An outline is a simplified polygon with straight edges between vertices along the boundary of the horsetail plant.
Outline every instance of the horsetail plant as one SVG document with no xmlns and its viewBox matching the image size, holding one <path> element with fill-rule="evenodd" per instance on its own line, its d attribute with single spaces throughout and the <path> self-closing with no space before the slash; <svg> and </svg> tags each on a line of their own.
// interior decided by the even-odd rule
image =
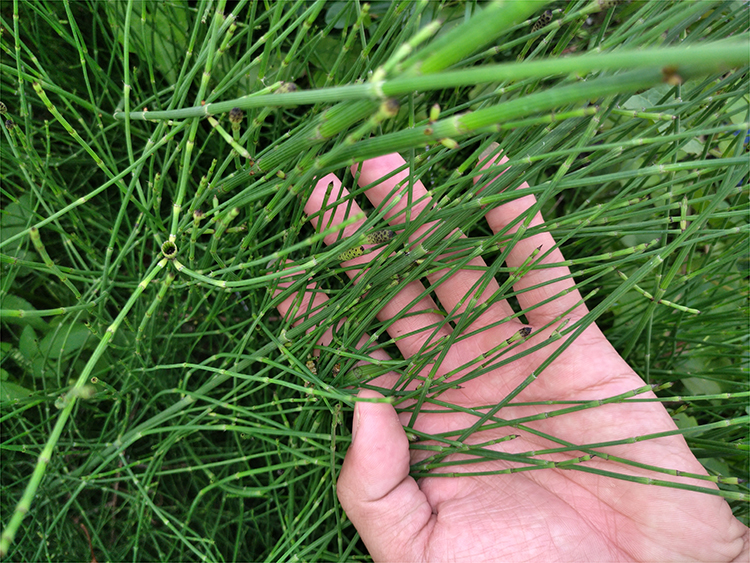
<svg viewBox="0 0 750 563">
<path fill-rule="evenodd" d="M 410 470 L 415 478 L 487 475 L 483 462 L 502 460 L 489 475 L 562 470 L 723 497 L 745 523 L 749 518 L 744 447 L 747 432 L 746 347 L 748 132 L 749 128 L 746 2 L 551 2 L 282 2 L 146 2 L 13 4 L 12 14 L 0 14 L 0 92 L 3 127 L 0 245 L 0 396 L 4 485 L 0 553 L 14 560 L 263 560 L 288 559 L 344 561 L 367 556 L 336 498 L 336 479 L 351 438 L 349 427 L 358 388 L 376 389 L 402 414 L 413 450 L 421 454 Z M 523 392 L 544 382 L 550 365 L 596 322 L 645 384 L 585 401 L 525 401 Z M 676 428 L 603 442 L 573 443 L 539 429 L 538 422 L 618 404 L 663 402 Z M 450 393 L 540 351 L 545 359 L 498 403 L 468 407 L 450 402 Z M 707 469 L 706 475 L 613 454 L 611 448 L 681 434 Z M 388 335 L 389 330 L 458 270 L 477 275 L 451 311 L 436 301 L 432 323 L 417 333 Z M 396 151 L 405 159 L 388 204 L 370 204 L 359 161 Z M 553 283 L 571 279 L 584 299 L 531 331 L 526 292 L 545 289 L 549 302 L 562 296 Z M 438 369 L 450 348 L 510 321 L 519 328 L 446 374 Z M 496 232 L 488 229 L 483 215 L 517 201 L 522 181 L 537 203 Z M 413 427 L 421 413 L 455 413 L 468 422 L 453 433 L 430 433 Z M 308 217 L 304 210 L 315 184 L 333 171 L 349 192 L 338 199 L 330 183 L 322 209 Z M 381 321 L 377 313 L 407 284 L 429 280 L 402 312 Z M 546 232 L 557 242 L 528 249 L 512 269 L 504 262 L 525 238 Z M 518 281 L 565 265 L 573 273 L 526 288 Z M 487 307 L 502 300 L 511 307 L 496 323 L 477 325 Z M 425 343 L 414 357 L 404 358 L 396 345 L 415 335 Z M 531 434 L 547 444 L 531 452 L 504 448 Z M 378 386 L 386 373 L 398 381 L 391 389 Z M 493 429 L 505 435 L 479 440 L 478 432 Z M 294 302 L 287 315 L 276 312 L 285 299 Z M 589 308 L 581 317 L 571 313 L 582 302 Z M 346 207 L 343 222 L 329 217 Z M 412 196 L 418 181 L 427 195 Z M 394 212 L 401 197 L 407 210 Z"/>
</svg>

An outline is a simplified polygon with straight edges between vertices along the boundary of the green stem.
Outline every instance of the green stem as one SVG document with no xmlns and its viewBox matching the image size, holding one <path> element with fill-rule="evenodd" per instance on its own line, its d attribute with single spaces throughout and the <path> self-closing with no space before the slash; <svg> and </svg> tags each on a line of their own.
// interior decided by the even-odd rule
<svg viewBox="0 0 750 563">
<path fill-rule="evenodd" d="M 96 305 L 96 301 L 92 302 L 73 306 L 42 310 L 24 310 L 0 309 L 0 319 L 5 318 L 17 318 L 21 319 L 28 318 L 36 318 L 40 317 L 64 315 L 76 311 L 93 309 Z"/>
<path fill-rule="evenodd" d="M 65 274 L 62 273 L 50 257 L 45 248 L 44 244 L 42 243 L 39 231 L 35 226 L 30 229 L 30 236 L 34 246 L 47 267 L 51 269 L 64 285 L 72 291 L 77 300 L 81 300 L 81 294 L 77 289 L 70 281 Z"/>
<path fill-rule="evenodd" d="M 0 556 L 6 555 L 18 529 L 29 510 L 37 489 L 41 483 L 54 450 L 76 403 L 95 365 L 104 352 L 120 325 L 143 291 L 168 262 L 162 257 L 151 269 L 139 284 L 118 315 L 108 328 L 86 364 L 73 387 L 67 393 L 64 407 L 57 420 L 48 440 L 38 458 L 36 466 L 29 482 L 9 522 L 0 536 Z"/>
<path fill-rule="evenodd" d="M 162 303 L 167 291 L 176 277 L 173 271 L 168 271 L 165 278 L 162 282 L 157 295 L 148 308 L 138 327 L 135 340 L 135 354 L 140 357 L 141 356 L 140 347 L 141 343 L 144 339 L 143 336 L 147 325 L 151 319 L 158 306 Z"/>
<path fill-rule="evenodd" d="M 177 110 L 167 111 L 132 112 L 131 119 L 159 120 L 209 116 L 227 112 L 236 106 L 243 110 L 266 106 L 288 106 L 352 100 L 375 99 L 406 94 L 415 91 L 434 90 L 493 82 L 514 81 L 529 78 L 546 78 L 572 73 L 582 75 L 595 71 L 610 70 L 660 68 L 673 67 L 676 74 L 682 75 L 683 69 L 700 69 L 700 73 L 707 74 L 724 69 L 742 66 L 747 63 L 747 43 L 745 39 L 733 38 L 699 46 L 658 48 L 635 50 L 620 50 L 610 53 L 594 53 L 551 60 L 527 61 L 520 63 L 509 63 L 445 72 L 427 76 L 404 77 L 382 82 L 240 98 Z M 121 120 L 124 116 L 122 112 L 115 112 L 114 117 Z"/>
<path fill-rule="evenodd" d="M 172 221 L 168 240 L 174 242 L 177 237 L 179 220 L 191 170 L 191 157 L 200 120 L 195 119 L 192 123 L 186 138 L 177 192 L 173 205 Z M 210 81 L 217 37 L 223 18 L 223 12 L 226 0 L 220 0 L 216 9 L 209 32 L 207 44 L 207 55 L 203 73 L 196 99 L 203 100 Z"/>
<path fill-rule="evenodd" d="M 103 184 L 70 204 L 34 225 L 34 227 L 39 228 L 49 223 L 66 214 L 89 201 L 112 185 L 118 183 L 126 176 L 142 164 L 160 148 L 170 140 L 180 131 L 184 128 L 184 123 L 175 127 L 145 151 L 144 149 L 144 154 L 134 163 L 126 168 Z M 0 248 L 9 244 L 14 241 L 23 237 L 30 233 L 30 228 L 14 235 L 0 242 Z"/>
<path fill-rule="evenodd" d="M 636 284 L 632 288 L 648 299 L 658 304 L 662 304 L 675 309 L 681 311 L 693 314 L 700 314 L 699 310 L 681 305 L 662 298 L 657 299 L 651 294 Z M 625 282 L 629 279 L 625 274 L 618 270 L 617 273 Z"/>
</svg>

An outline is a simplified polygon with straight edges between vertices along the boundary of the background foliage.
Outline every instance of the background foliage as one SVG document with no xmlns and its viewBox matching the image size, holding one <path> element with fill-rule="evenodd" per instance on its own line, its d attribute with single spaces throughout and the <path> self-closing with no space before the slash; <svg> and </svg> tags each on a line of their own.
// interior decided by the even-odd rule
<svg viewBox="0 0 750 563">
<path fill-rule="evenodd" d="M 406 370 L 407 365 L 375 317 L 375 302 L 392 292 L 391 265 L 403 270 L 405 235 L 392 239 L 392 261 L 379 264 L 367 296 L 344 277 L 337 256 L 357 242 L 343 240 L 329 250 L 304 218 L 302 206 L 316 178 L 335 170 L 349 187 L 355 183 L 345 164 L 397 149 L 440 204 L 420 221 L 443 220 L 446 234 L 459 225 L 468 236 L 446 248 L 495 263 L 510 235 L 492 235 L 476 208 L 516 197 L 507 187 L 528 180 L 589 304 L 594 320 L 647 383 L 654 385 L 693 449 L 740 518 L 747 522 L 748 426 L 748 69 L 747 2 L 513 2 L 511 8 L 480 2 L 237 1 L 14 2 L 1 6 L 0 98 L 6 107 L 1 148 L 0 427 L 2 434 L 2 548 L 11 560 L 345 560 L 367 556 L 336 500 L 334 482 L 348 442 L 354 380 L 366 386 L 355 343 L 365 330 L 395 359 L 386 369 Z M 322 311 L 297 329 L 277 314 L 273 289 L 284 259 L 303 272 L 286 294 L 297 292 L 313 275 L 337 312 Z M 480 152 L 495 140 L 511 159 L 509 170 L 475 199 L 471 176 Z M 328 348 L 315 347 L 320 332 L 346 316 L 350 319 Z M 420 267 L 410 267 L 407 279 L 423 276 L 442 241 L 434 239 Z M 379 90 L 399 101 L 399 111 L 388 117 L 379 112 Z M 365 231 L 384 227 L 383 210 L 369 208 Z M 647 47 L 655 56 L 612 58 L 606 56 Z M 245 112 L 236 128 L 226 117 L 233 106 Z M 726 38 L 725 55 L 719 58 L 708 48 Z M 673 46 L 692 46 L 690 57 L 667 49 Z M 436 102 L 442 110 L 436 123 L 428 115 Z"/>
</svg>

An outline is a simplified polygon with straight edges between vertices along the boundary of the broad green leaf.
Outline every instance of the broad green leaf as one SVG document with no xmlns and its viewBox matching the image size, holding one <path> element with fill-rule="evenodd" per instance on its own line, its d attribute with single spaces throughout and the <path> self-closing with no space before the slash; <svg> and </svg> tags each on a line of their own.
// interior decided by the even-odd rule
<svg viewBox="0 0 750 563">
<path fill-rule="evenodd" d="M 93 338 L 90 330 L 84 325 L 80 323 L 73 323 L 75 324 L 62 326 L 46 335 L 39 344 L 39 349 L 41 353 L 52 359 L 57 359 L 70 354 L 85 346 L 87 342 L 93 343 L 95 339 Z"/>
<path fill-rule="evenodd" d="M 145 20 L 142 19 L 143 8 L 141 0 L 137 0 L 132 3 L 132 11 L 130 25 L 130 51 L 145 61 L 148 54 L 156 71 L 162 74 L 168 83 L 174 83 L 177 78 L 181 62 L 185 55 L 185 49 L 188 44 L 188 3 L 180 0 L 173 0 L 169 2 L 147 3 L 145 11 Z M 125 10 L 116 10 L 118 40 L 124 45 L 124 36 Z"/>
<path fill-rule="evenodd" d="M 31 373 L 36 378 L 40 378 L 44 376 L 45 370 L 45 359 L 39 349 L 37 335 L 31 325 L 27 325 L 22 331 L 19 341 L 18 353 L 13 357 L 16 361 L 27 373 Z"/>
<path fill-rule="evenodd" d="M 672 86 L 665 84 L 661 84 L 638 94 L 631 96 L 623 103 L 623 107 L 638 111 L 649 111 L 652 107 L 656 106 L 659 102 L 672 88 Z"/>
<path fill-rule="evenodd" d="M 22 355 L 26 360 L 31 361 L 40 355 L 37 336 L 35 331 L 31 325 L 28 325 L 22 330 L 19 341 L 19 349 Z"/>
<path fill-rule="evenodd" d="M 31 311 L 36 310 L 33 305 L 24 299 L 15 295 L 9 294 L 0 298 L 0 309 Z M 41 317 L 4 317 L 3 321 L 8 323 L 22 326 L 29 325 L 38 330 L 45 331 L 48 329 L 48 325 Z"/>
<path fill-rule="evenodd" d="M 680 150 L 688 154 L 698 155 L 702 154 L 704 146 L 701 142 L 695 139 L 691 139 L 689 142 L 682 146 Z"/>
<path fill-rule="evenodd" d="M 0 211 L 0 243 L 23 231 L 30 225 L 30 219 L 32 215 L 31 196 L 27 193 L 19 197 L 17 201 L 10 204 Z M 3 248 L 3 253 L 13 255 L 24 239 L 20 238 Z"/>
<path fill-rule="evenodd" d="M 694 417 L 690 416 L 683 412 L 671 417 L 680 429 L 693 428 L 698 426 L 698 422 Z"/>
<path fill-rule="evenodd" d="M 747 118 L 747 114 L 750 107 L 750 95 L 746 95 L 736 100 L 731 106 L 726 107 L 726 113 L 730 115 L 730 119 L 734 124 L 744 123 Z"/>
<path fill-rule="evenodd" d="M 12 344 L 9 342 L 0 342 L 0 358 L 4 358 L 10 354 L 13 348 Z"/>
<path fill-rule="evenodd" d="M 32 391 L 19 385 L 6 380 L 0 380 L 0 402 L 4 402 L 17 401 L 25 398 L 31 395 Z"/>
<path fill-rule="evenodd" d="M 703 466 L 712 473 L 717 475 L 721 475 L 728 476 L 734 474 L 727 464 L 715 458 L 699 458 Z"/>
<path fill-rule="evenodd" d="M 325 19 L 326 24 L 329 24 L 335 20 L 333 27 L 337 29 L 342 29 L 350 26 L 356 21 L 357 16 L 354 3 L 341 1 L 337 1 L 332 3 L 326 12 Z"/>
<path fill-rule="evenodd" d="M 697 377 L 689 377 L 681 380 L 690 393 L 694 395 L 713 395 L 722 393 L 722 388 L 717 382 Z"/>
</svg>

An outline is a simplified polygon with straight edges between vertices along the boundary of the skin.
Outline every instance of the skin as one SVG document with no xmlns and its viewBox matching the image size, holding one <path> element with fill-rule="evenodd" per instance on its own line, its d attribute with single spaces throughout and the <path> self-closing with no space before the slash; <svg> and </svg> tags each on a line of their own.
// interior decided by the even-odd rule
<svg viewBox="0 0 750 563">
<path fill-rule="evenodd" d="M 351 442 L 336 486 L 341 503 L 375 561 L 750 561 L 750 531 L 735 518 L 724 498 L 703 493 L 634 483 L 579 471 L 548 469 L 479 477 L 426 478 L 416 481 L 409 476 L 410 465 L 425 457 L 425 452 L 411 451 L 402 425 L 410 421 L 410 412 L 398 414 L 390 403 L 360 402 L 355 406 Z M 642 387 L 644 382 L 613 348 L 596 325 L 591 325 L 517 396 L 514 402 L 603 399 Z M 662 403 L 627 402 L 605 405 L 527 423 L 527 427 L 576 444 L 598 443 L 677 429 Z M 534 332 L 514 353 L 544 341 L 564 317 L 570 326 L 588 312 L 566 267 L 532 269 L 513 286 L 524 310 Z M 531 374 L 564 340 L 560 340 L 439 396 L 441 400 L 468 407 L 497 404 Z M 680 435 L 675 435 L 596 450 L 650 465 L 703 475 L 707 474 Z M 411 314 L 390 325 L 388 332 L 406 359 L 451 333 L 451 328 L 420 330 L 442 320 L 433 297 L 424 297 L 410 307 Z M 507 320 L 453 345 L 438 370 L 439 376 L 468 363 L 525 327 L 518 320 Z M 333 174 L 319 180 L 304 210 L 319 231 L 361 211 L 357 205 L 342 204 L 321 214 L 320 209 L 349 194 Z M 461 270 L 449 276 L 445 271 L 427 276 L 434 295 L 443 310 L 461 312 L 468 302 L 460 303 L 483 273 L 476 270 Z M 474 444 L 515 434 L 519 437 L 495 444 L 492 449 L 512 454 L 551 448 L 557 445 L 517 427 L 476 432 L 468 441 Z M 366 195 L 375 207 L 399 194 L 402 198 L 386 216 L 395 231 L 405 222 L 408 182 L 394 191 L 407 170 L 368 189 Z M 491 230 L 515 232 L 520 222 L 514 221 L 534 204 L 534 195 L 525 195 L 485 213 Z M 463 429 L 477 421 L 472 415 L 419 414 L 413 428 L 430 434 Z M 708 482 L 649 471 L 595 457 L 582 465 L 617 472 L 710 487 Z M 545 233 L 524 237 L 509 252 L 506 265 L 516 269 L 541 245 L 542 254 L 555 246 L 551 234 Z M 393 154 L 363 162 L 358 183 L 365 187 L 405 164 L 399 155 Z M 409 283 L 377 315 L 382 322 L 391 319 L 425 290 L 421 281 Z M 325 302 L 324 294 L 310 292 L 285 299 L 278 307 L 283 316 L 292 308 L 300 323 L 307 308 Z M 513 311 L 507 302 L 494 300 L 466 333 L 506 319 Z M 409 209 L 412 217 L 433 206 L 422 183 L 413 185 Z M 555 410 L 556 406 L 508 407 L 497 413 L 498 418 L 518 418 Z M 450 471 L 482 471 L 512 468 L 513 463 L 502 460 L 452 467 Z M 475 296 L 478 304 L 487 303 L 498 287 L 496 282 Z M 581 456 L 583 451 L 539 456 L 556 462 Z M 343 264 L 366 266 L 378 253 L 371 252 Z M 396 383 L 396 374 L 378 377 L 376 384 L 386 390 Z M 424 238 L 436 225 L 427 223 L 410 237 L 413 242 Z M 564 257 L 556 248 L 540 262 L 561 263 Z M 381 398 L 376 391 L 360 390 L 359 398 Z M 344 236 L 352 236 L 364 221 L 346 227 Z M 552 279 L 559 281 L 528 291 L 522 291 Z M 487 267 L 481 257 L 470 262 L 473 266 Z M 530 223 L 535 226 L 543 221 L 538 213 Z M 331 234 L 324 242 L 331 245 L 338 238 Z M 387 359 L 381 349 L 370 355 Z M 320 343 L 331 342 L 330 330 Z M 347 273 L 356 279 L 358 269 Z"/>
</svg>

